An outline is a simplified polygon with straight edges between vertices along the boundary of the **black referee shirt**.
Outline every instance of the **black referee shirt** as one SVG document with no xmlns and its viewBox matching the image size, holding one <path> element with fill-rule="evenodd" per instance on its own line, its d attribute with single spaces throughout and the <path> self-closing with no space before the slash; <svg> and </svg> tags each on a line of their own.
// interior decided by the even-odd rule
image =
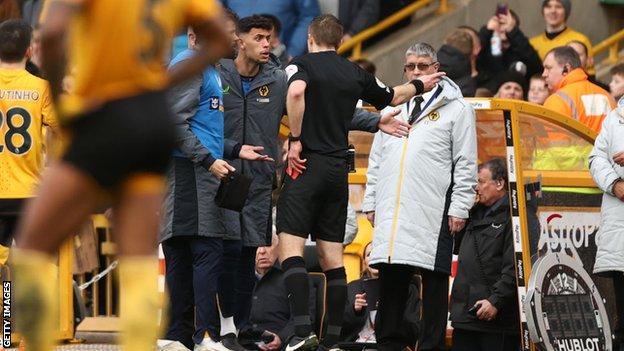
<svg viewBox="0 0 624 351">
<path fill-rule="evenodd" d="M 355 64 L 340 56 L 334 50 L 315 53 L 311 53 L 295 58 L 286 69 L 289 79 L 289 84 L 297 80 L 302 80 L 306 82 L 305 101 L 305 109 L 302 127 L 301 140 L 305 151 L 334 156 L 345 156 L 348 145 L 348 136 L 349 126 L 354 113 L 357 101 L 361 99 L 371 104 L 380 110 L 390 104 L 394 96 L 394 91 L 386 87 L 371 74 L 365 71 Z"/>
</svg>

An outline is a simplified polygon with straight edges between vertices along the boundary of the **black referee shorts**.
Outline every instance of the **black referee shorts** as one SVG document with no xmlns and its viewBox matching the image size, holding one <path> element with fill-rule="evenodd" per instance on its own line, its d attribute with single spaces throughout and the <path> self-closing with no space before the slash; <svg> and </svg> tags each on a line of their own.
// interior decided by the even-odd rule
<svg viewBox="0 0 624 351">
<path fill-rule="evenodd" d="M 133 175 L 144 174 L 164 175 L 172 154 L 174 143 L 174 132 L 172 116 L 164 92 L 149 92 L 138 95 L 108 102 L 97 110 L 72 120 L 65 126 L 70 131 L 71 143 L 62 159 L 90 175 L 105 189 L 112 190 Z"/>
<path fill-rule="evenodd" d="M 319 239 L 325 241 L 342 243 L 344 239 L 347 212 L 348 196 L 348 170 L 346 158 L 328 156 L 311 153 L 301 155 L 307 160 L 306 165 L 307 169 L 295 180 L 286 175 L 284 185 L 277 204 L 277 233 L 283 232 L 305 238 L 311 235 L 313 240 Z"/>
</svg>

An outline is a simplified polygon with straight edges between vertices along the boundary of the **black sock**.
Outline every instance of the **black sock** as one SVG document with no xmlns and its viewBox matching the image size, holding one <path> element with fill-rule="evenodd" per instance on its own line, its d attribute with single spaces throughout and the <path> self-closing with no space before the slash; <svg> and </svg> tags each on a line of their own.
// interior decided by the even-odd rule
<svg viewBox="0 0 624 351">
<path fill-rule="evenodd" d="M 305 262 L 302 256 L 294 256 L 287 259 L 282 262 L 282 268 L 284 272 L 284 282 L 288 293 L 291 306 L 291 312 L 293 316 L 295 335 L 301 337 L 307 337 L 312 331 L 309 307 L 309 280 L 308 273 L 305 267 Z"/>
<path fill-rule="evenodd" d="M 330 347 L 336 344 L 340 341 L 341 328 L 343 323 L 343 315 L 347 299 L 346 272 L 343 266 L 341 267 L 324 272 L 327 280 L 326 305 L 327 303 L 327 330 L 323 338 L 322 343 L 325 347 Z"/>
</svg>

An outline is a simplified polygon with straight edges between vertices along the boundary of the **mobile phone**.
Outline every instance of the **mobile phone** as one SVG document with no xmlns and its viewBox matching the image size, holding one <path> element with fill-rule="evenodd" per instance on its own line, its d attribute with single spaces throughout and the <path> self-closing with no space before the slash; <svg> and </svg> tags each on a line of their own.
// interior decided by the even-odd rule
<svg viewBox="0 0 624 351">
<path fill-rule="evenodd" d="M 468 314 L 476 317 L 477 313 L 477 312 L 481 306 L 481 304 L 476 304 L 468 310 Z"/>
<path fill-rule="evenodd" d="M 504 3 L 498 3 L 496 9 L 495 15 L 497 16 L 502 15 L 507 15 L 508 13 L 508 5 Z"/>
</svg>

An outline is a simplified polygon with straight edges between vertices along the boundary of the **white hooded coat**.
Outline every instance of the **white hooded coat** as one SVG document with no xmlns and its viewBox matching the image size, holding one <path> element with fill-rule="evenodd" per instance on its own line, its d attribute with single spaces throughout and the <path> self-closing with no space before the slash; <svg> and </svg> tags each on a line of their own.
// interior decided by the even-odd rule
<svg viewBox="0 0 624 351">
<path fill-rule="evenodd" d="M 371 264 L 403 264 L 443 273 L 450 273 L 453 239 L 449 232 L 448 217 L 468 218 L 469 211 L 474 204 L 477 173 L 476 118 L 472 106 L 465 101 L 458 86 L 449 79 L 445 78 L 438 84 L 442 89 L 441 93 L 427 105 L 436 89 L 424 95 L 423 111 L 413 124 L 408 138 L 398 138 L 377 133 L 370 153 L 366 193 L 362 208 L 364 212 L 375 211 L 375 224 L 372 250 L 370 258 Z M 408 120 L 413 106 L 412 102 L 398 107 L 402 111 L 396 118 Z"/>
<path fill-rule="evenodd" d="M 613 154 L 624 150 L 624 97 L 618 103 L 618 107 L 610 112 L 604 120 L 601 131 L 596 140 L 589 158 L 590 171 L 595 182 L 604 192 L 602 200 L 600 228 L 596 236 L 597 253 L 594 268 L 594 273 L 617 271 L 624 272 L 624 202 L 614 196 L 612 186 L 617 179 L 624 179 L 624 167 L 617 165 L 613 160 Z"/>
</svg>

